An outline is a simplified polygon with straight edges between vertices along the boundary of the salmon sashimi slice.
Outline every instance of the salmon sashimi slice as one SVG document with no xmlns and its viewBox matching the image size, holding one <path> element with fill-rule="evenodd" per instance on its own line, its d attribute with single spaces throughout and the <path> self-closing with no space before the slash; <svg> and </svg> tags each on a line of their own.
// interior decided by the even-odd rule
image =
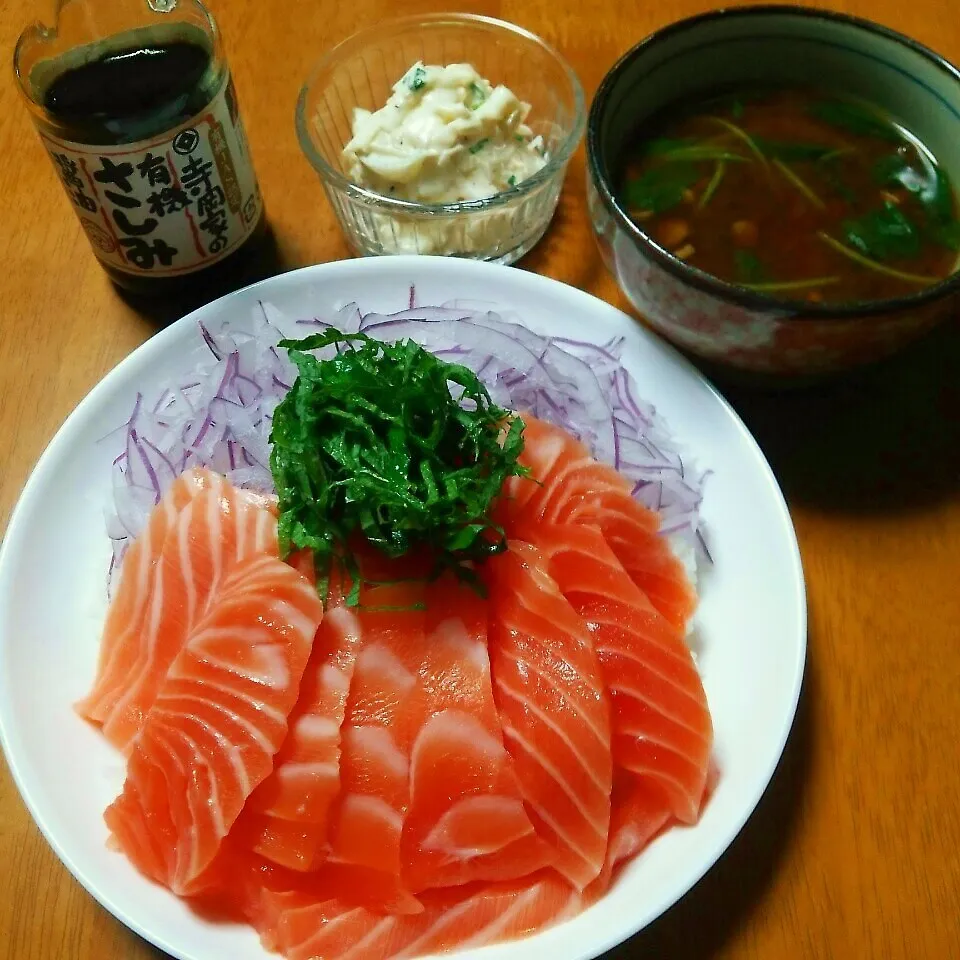
<svg viewBox="0 0 960 960">
<path fill-rule="evenodd" d="M 618 867 L 641 852 L 673 820 L 669 800 L 653 780 L 636 777 L 625 771 L 616 771 L 611 799 L 611 823 L 606 857 L 602 871 L 584 894 L 590 902 L 607 892 Z"/>
<path fill-rule="evenodd" d="M 310 870 L 317 866 L 329 852 L 328 839 L 330 810 L 340 790 L 341 733 L 354 666 L 361 641 L 361 622 L 356 609 L 347 606 L 339 582 L 330 585 L 325 616 L 319 627 L 301 685 L 298 701 L 290 716 L 288 736 L 275 759 L 273 773 L 253 792 L 232 833 L 251 849 L 270 860 L 293 869 Z"/>
<path fill-rule="evenodd" d="M 671 819 L 668 798 L 653 783 L 625 774 L 615 786 L 611 799 L 612 806 L 610 839 L 605 869 L 612 869 L 623 861 L 631 858 L 644 849 Z"/>
<path fill-rule="evenodd" d="M 203 915 L 233 922 L 247 922 L 260 932 L 270 927 L 268 914 L 271 901 L 267 898 L 283 895 L 290 901 L 297 898 L 305 904 L 342 897 L 359 906 L 384 915 L 402 912 L 409 907 L 410 895 L 402 891 L 398 897 L 396 880 L 383 873 L 349 865 L 324 862 L 316 870 L 306 871 L 285 867 L 254 853 L 231 831 L 224 840 L 215 861 L 204 877 L 205 889 L 191 897 L 191 903 Z M 278 949 L 275 944 L 264 943 L 268 949 Z M 422 913 L 422 906 L 416 901 L 417 911 Z"/>
<path fill-rule="evenodd" d="M 138 733 L 169 668 L 196 624 L 205 617 L 223 579 L 240 563 L 251 557 L 278 554 L 276 517 L 260 497 L 224 483 L 201 490 L 182 509 L 170 527 L 156 563 L 148 609 L 139 631 L 124 641 L 135 648 L 128 657 L 124 691 L 103 719 L 103 733 L 115 747 L 127 752 Z"/>
<path fill-rule="evenodd" d="M 583 523 L 597 526 L 632 579 L 642 589 L 656 609 L 677 628 L 684 629 L 696 606 L 696 594 L 679 559 L 673 553 L 667 540 L 659 534 L 659 517 L 632 498 L 629 482 L 613 468 L 592 458 L 584 445 L 560 428 L 525 415 L 524 450 L 518 462 L 530 469 L 532 478 L 512 477 L 506 481 L 495 515 L 509 536 L 517 536 L 519 528 L 537 520 L 549 523 Z"/>
<path fill-rule="evenodd" d="M 535 872 L 556 859 L 550 846 L 538 837 L 526 810 L 510 757 L 505 748 L 493 694 L 487 645 L 488 604 L 475 590 L 448 574 L 431 584 L 427 591 L 427 635 L 420 675 L 426 692 L 428 716 L 412 744 L 410 764 L 410 805 L 403 832 L 403 878 L 413 891 L 483 880 L 509 880 Z"/>
<path fill-rule="evenodd" d="M 356 658 L 341 734 L 340 780 L 341 790 L 330 816 L 329 862 L 363 868 L 376 876 L 370 881 L 382 884 L 385 878 L 393 883 L 392 909 L 418 913 L 422 908 L 401 880 L 401 840 L 410 798 L 410 751 L 423 717 L 423 689 L 418 676 L 425 645 L 424 582 L 416 581 L 366 587 L 360 593 L 359 615 L 363 640 Z M 402 565 L 395 566 L 395 576 L 402 572 Z"/>
<path fill-rule="evenodd" d="M 700 814 L 713 742 L 712 723 L 701 679 L 681 631 L 659 614 L 625 571 L 599 530 L 589 526 L 543 524 L 530 533 L 546 561 L 549 573 L 591 632 L 612 707 L 613 754 L 615 765 L 655 781 L 667 797 L 672 815 L 683 823 L 694 823 Z"/>
<path fill-rule="evenodd" d="M 213 864 L 205 875 L 206 888 L 190 900 L 204 915 L 234 922 L 247 922 L 259 931 L 269 928 L 269 897 L 284 896 L 288 902 L 297 901 L 311 904 L 341 897 L 360 907 L 384 915 L 408 912 L 412 897 L 398 888 L 396 880 L 384 873 L 350 865 L 324 862 L 316 870 L 306 871 L 285 867 L 252 852 L 238 840 L 236 833 L 232 831 L 225 839 Z M 422 905 L 415 900 L 417 912 L 422 912 Z M 276 945 L 264 943 L 268 949 L 277 949 Z"/>
<path fill-rule="evenodd" d="M 223 477 L 204 468 L 192 468 L 177 477 L 150 515 L 141 533 L 127 549 L 101 639 L 96 677 L 91 692 L 75 706 L 77 711 L 87 719 L 101 724 L 109 715 L 127 687 L 129 674 L 139 651 L 138 639 L 149 613 L 155 568 L 168 533 L 182 509 L 204 489 L 223 489 L 228 483 Z"/>
<path fill-rule="evenodd" d="M 484 572 L 490 591 L 489 645 L 494 693 L 507 749 L 513 759 L 525 804 L 539 834 L 558 854 L 554 867 L 580 891 L 596 878 L 602 868 L 607 847 L 612 779 L 610 707 L 590 631 L 548 574 L 545 558 L 530 544 L 512 540 L 508 550 L 486 562 Z"/>
<path fill-rule="evenodd" d="M 325 899 L 315 893 L 296 890 L 279 892 L 264 890 L 253 921 L 266 948 L 277 950 L 291 960 L 383 960 L 390 958 L 410 958 L 457 949 L 470 949 L 525 936 L 566 920 L 583 908 L 582 897 L 552 871 L 545 871 L 520 881 L 496 884 L 473 884 L 424 894 L 424 912 L 414 916 L 385 916 L 337 897 Z"/>
<path fill-rule="evenodd" d="M 260 554 L 235 565 L 222 582 L 168 670 L 132 750 L 122 793 L 103 815 L 119 846 L 144 874 L 184 896 L 204 890 L 224 839 L 254 788 L 266 778 L 287 732 L 287 718 L 295 704 L 302 675 L 323 610 L 315 589 L 301 574 L 275 557 Z"/>
</svg>

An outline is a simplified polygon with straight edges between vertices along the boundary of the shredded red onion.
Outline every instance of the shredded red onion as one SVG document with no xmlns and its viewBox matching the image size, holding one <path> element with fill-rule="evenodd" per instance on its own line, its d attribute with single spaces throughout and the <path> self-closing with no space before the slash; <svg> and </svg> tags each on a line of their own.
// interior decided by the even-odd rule
<svg viewBox="0 0 960 960">
<path fill-rule="evenodd" d="M 632 483 L 635 498 L 661 515 L 663 532 L 690 558 L 695 550 L 709 560 L 699 515 L 705 474 L 680 456 L 655 408 L 637 398 L 633 377 L 621 366 L 623 337 L 602 344 L 540 335 L 484 305 L 457 300 L 440 306 L 416 307 L 412 288 L 409 308 L 393 315 L 365 314 L 351 303 L 330 317 L 291 321 L 267 304 L 260 304 L 249 319 L 225 322 L 215 329 L 199 324 L 199 335 L 210 353 L 179 385 L 169 385 L 154 399 L 138 395 L 129 419 L 108 438 L 118 445 L 114 464 L 113 507 L 106 526 L 115 546 L 111 570 L 116 570 L 129 541 L 140 533 L 147 516 L 174 478 L 191 466 L 204 465 L 225 474 L 235 485 L 268 494 L 274 492 L 269 465 L 269 436 L 273 411 L 292 384 L 297 372 L 277 342 L 332 325 L 348 333 L 361 331 L 387 342 L 410 338 L 441 357 L 466 365 L 480 376 L 497 404 L 553 422 L 581 439 L 598 459 L 611 463 Z"/>
</svg>

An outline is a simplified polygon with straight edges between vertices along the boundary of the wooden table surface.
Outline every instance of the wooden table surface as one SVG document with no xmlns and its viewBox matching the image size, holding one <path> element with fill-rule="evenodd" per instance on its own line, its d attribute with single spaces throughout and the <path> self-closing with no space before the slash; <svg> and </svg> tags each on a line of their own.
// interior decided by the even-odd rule
<svg viewBox="0 0 960 960">
<path fill-rule="evenodd" d="M 934 960 L 960 956 L 960 630 L 960 327 L 952 321 L 898 359 L 839 384 L 792 396 L 727 392 L 764 448 L 785 491 L 798 533 L 807 575 L 810 621 L 807 675 L 795 726 L 772 786 L 727 855 L 681 903 L 615 954 L 619 958 L 736 958 L 740 960 L 895 958 Z M 0 531 L 38 455 L 72 408 L 109 369 L 154 332 L 162 317 L 143 315 L 120 299 L 95 261 L 31 127 L 7 68 L 0 94 Z M 349 256 L 328 205 L 295 140 L 291 114 L 300 83 L 320 52 L 358 27 L 388 14 L 394 5 L 378 0 L 320 4 L 215 0 L 283 269 Z M 116 921 L 73 880 L 41 837 L 0 762 L 0 960 L 144 960 L 161 956 Z M 486 1 L 473 8 L 529 27 L 567 54 L 591 97 L 606 68 L 652 28 L 708 8 L 709 0 L 663 0 L 658 4 L 548 0 Z M 627 309 L 593 245 L 585 209 L 583 150 L 574 157 L 557 221 L 523 266 L 573 284 Z M 852 0 L 835 8 L 885 21 L 960 62 L 960 24 L 954 0 Z M 20 29 L 52 5 L 6 0 L 0 6 L 0 47 L 9 58 Z M 448 8 L 447 2 L 407 1 L 404 12 Z"/>
</svg>

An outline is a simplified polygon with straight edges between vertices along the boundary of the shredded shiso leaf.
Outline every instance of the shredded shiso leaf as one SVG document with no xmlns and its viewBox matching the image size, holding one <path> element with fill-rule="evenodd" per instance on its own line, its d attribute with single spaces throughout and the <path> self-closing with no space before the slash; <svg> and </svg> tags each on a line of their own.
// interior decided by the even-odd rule
<svg viewBox="0 0 960 960">
<path fill-rule="evenodd" d="M 386 344 L 363 333 L 346 334 L 333 329 L 300 339 L 280 341 L 300 373 L 293 386 L 274 411 L 271 434 L 271 468 L 279 501 L 279 540 L 282 557 L 302 548 L 312 550 L 321 594 L 326 595 L 326 582 L 332 563 L 348 571 L 354 586 L 347 603 L 357 602 L 361 578 L 349 544 L 359 534 L 388 557 L 401 557 L 421 546 L 430 547 L 439 569 L 449 568 L 480 590 L 480 583 L 469 564 L 506 549 L 505 531 L 493 522 L 488 512 L 507 478 L 528 473 L 517 462 L 523 448 L 523 420 L 490 402 L 489 393 L 471 369 L 439 358 L 409 339 Z M 308 351 L 335 348 L 333 356 L 322 360 Z"/>
</svg>

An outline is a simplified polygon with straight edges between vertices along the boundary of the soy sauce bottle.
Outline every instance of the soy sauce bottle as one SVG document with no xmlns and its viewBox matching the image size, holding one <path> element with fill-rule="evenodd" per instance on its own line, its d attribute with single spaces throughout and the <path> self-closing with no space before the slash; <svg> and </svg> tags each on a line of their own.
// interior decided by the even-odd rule
<svg viewBox="0 0 960 960">
<path fill-rule="evenodd" d="M 206 291 L 213 295 L 240 284 L 267 231 L 263 205 L 218 29 L 211 15 L 198 0 L 58 0 L 53 27 L 37 23 L 23 32 L 17 46 L 13 65 L 42 142 L 99 261 L 115 283 L 133 293 L 153 297 L 177 296 Z"/>
</svg>

